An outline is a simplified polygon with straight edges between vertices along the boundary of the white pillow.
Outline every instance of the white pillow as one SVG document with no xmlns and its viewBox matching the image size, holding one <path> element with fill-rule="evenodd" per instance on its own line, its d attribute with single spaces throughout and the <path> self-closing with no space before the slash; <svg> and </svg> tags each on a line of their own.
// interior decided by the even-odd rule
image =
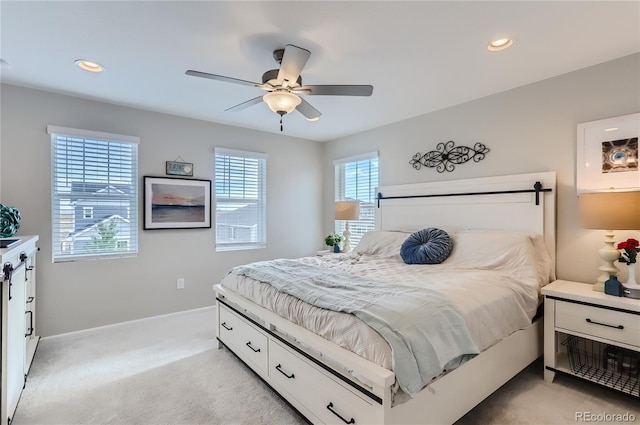
<svg viewBox="0 0 640 425">
<path fill-rule="evenodd" d="M 385 256 L 400 255 L 400 248 L 402 244 L 411 233 L 412 232 L 396 231 L 372 231 L 365 233 L 353 251 L 357 253 L 372 255 Z"/>
<path fill-rule="evenodd" d="M 551 260 L 543 240 L 542 236 L 520 232 L 514 232 L 495 230 L 467 230 L 451 234 L 453 241 L 453 250 L 445 262 L 463 268 L 470 268 L 507 270 L 515 274 L 522 272 L 527 269 L 535 273 L 540 287 L 548 284 L 550 280 L 555 278 Z"/>
</svg>

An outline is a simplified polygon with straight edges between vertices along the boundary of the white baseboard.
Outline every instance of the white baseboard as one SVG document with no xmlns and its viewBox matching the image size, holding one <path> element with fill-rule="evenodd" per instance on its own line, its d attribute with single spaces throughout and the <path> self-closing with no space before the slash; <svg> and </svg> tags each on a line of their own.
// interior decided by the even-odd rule
<svg viewBox="0 0 640 425">
<path fill-rule="evenodd" d="M 75 335 L 98 330 L 121 326 L 133 323 L 169 317 L 172 316 L 194 313 L 200 311 L 211 310 L 215 310 L 216 306 L 210 306 L 164 314 L 137 319 L 121 322 L 95 327 L 48 336 L 40 338 L 42 340 L 53 339 L 66 336 Z"/>
</svg>

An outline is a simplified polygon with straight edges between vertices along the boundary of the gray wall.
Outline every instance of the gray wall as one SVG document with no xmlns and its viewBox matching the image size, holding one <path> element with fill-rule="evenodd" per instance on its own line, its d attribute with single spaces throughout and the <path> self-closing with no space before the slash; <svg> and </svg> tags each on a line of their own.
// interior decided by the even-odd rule
<svg viewBox="0 0 640 425">
<path fill-rule="evenodd" d="M 576 124 L 640 111 L 640 54 L 634 55 L 327 143 L 317 143 L 274 134 L 236 128 L 7 85 L 1 86 L 0 202 L 20 208 L 24 218 L 19 235 L 39 234 L 41 239 L 38 266 L 38 325 L 44 336 L 209 305 L 215 300 L 211 288 L 233 265 L 261 259 L 310 255 L 322 247 L 323 236 L 333 230 L 333 159 L 378 150 L 380 154 L 380 183 L 384 185 L 544 171 L 558 172 L 557 269 L 559 278 L 587 281 L 597 278 L 598 248 L 602 245 L 603 233 L 579 228 L 575 182 Z M 215 253 L 213 229 L 141 231 L 139 258 L 52 264 L 50 213 L 50 140 L 45 131 L 48 124 L 141 137 L 139 175 L 164 176 L 164 162 L 179 157 L 195 165 L 195 177 L 211 179 L 213 147 L 220 146 L 268 153 L 268 249 L 261 250 Z M 439 174 L 431 169 L 414 170 L 408 163 L 413 153 L 431 151 L 437 143 L 449 140 L 464 146 L 483 141 L 491 150 L 484 161 L 457 166 L 455 172 Z M 640 236 L 639 232 L 616 232 L 616 240 Z M 177 277 L 186 278 L 186 290 L 175 290 Z"/>
<path fill-rule="evenodd" d="M 325 171 L 329 169 L 333 159 L 376 150 L 380 153 L 380 185 L 386 185 L 547 171 L 556 171 L 558 180 L 557 201 L 557 272 L 559 278 L 588 282 L 596 280 L 600 263 L 597 251 L 603 244 L 604 232 L 581 229 L 578 223 L 578 205 L 575 181 L 576 165 L 576 127 L 578 123 L 640 112 L 640 54 L 635 54 L 612 61 L 431 113 L 330 142 L 325 150 Z M 436 143 L 452 140 L 458 145 L 472 146 L 476 142 L 483 142 L 491 150 L 483 161 L 457 166 L 454 172 L 439 174 L 433 169 L 414 170 L 408 162 L 416 152 L 424 153 L 435 149 Z M 333 174 L 325 173 L 324 216 L 325 234 L 333 229 L 330 206 L 333 199 Z M 616 231 L 616 241 L 640 236 L 640 232 Z M 620 274 L 622 281 L 626 281 L 626 269 Z"/>
<path fill-rule="evenodd" d="M 20 208 L 23 218 L 19 235 L 39 234 L 40 238 L 37 278 L 38 282 L 37 316 L 40 334 L 45 336 L 156 315 L 212 305 L 214 301 L 213 284 L 219 281 L 230 267 L 237 264 L 271 258 L 310 255 L 322 247 L 322 209 L 320 204 L 322 189 L 322 145 L 315 142 L 183 118 L 2 84 L 1 91 L 1 164 L 0 173 L 1 203 Z M 213 179 L 213 148 L 217 146 L 268 153 L 267 187 L 268 205 L 267 249 L 215 253 L 213 229 L 200 229 L 139 231 L 139 257 L 127 259 L 58 263 L 51 263 L 50 137 L 46 132 L 47 124 L 141 137 L 139 156 L 140 193 L 142 197 L 142 175 L 161 176 L 165 175 L 165 161 L 182 157 L 185 161 L 194 163 L 194 178 Z M 185 290 L 176 290 L 176 280 L 179 276 L 186 279 Z"/>
</svg>

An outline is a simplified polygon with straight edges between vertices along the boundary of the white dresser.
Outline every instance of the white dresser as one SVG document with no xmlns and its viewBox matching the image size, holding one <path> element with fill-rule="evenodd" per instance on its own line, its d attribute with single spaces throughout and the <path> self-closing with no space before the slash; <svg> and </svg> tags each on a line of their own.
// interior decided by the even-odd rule
<svg viewBox="0 0 640 425">
<path fill-rule="evenodd" d="M 36 299 L 36 270 L 37 236 L 17 236 L 9 239 L 18 239 L 20 240 L 6 248 L 0 248 L 0 264 L 2 268 L 1 313 L 2 325 L 1 329 L 2 349 L 0 406 L 1 414 L 0 420 L 2 424 L 10 423 L 18 403 L 39 339 L 36 333 L 35 309 Z"/>
</svg>

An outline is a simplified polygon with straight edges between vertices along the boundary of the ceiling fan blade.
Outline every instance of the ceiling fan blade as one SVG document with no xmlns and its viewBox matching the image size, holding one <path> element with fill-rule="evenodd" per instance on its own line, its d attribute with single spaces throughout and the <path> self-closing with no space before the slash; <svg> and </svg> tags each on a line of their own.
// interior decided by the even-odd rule
<svg viewBox="0 0 640 425">
<path fill-rule="evenodd" d="M 216 80 L 224 82 L 228 82 L 250 86 L 261 86 L 261 84 L 249 81 L 234 78 L 213 74 L 192 70 L 187 70 L 185 73 L 186 75 Z"/>
<path fill-rule="evenodd" d="M 326 95 L 349 96 L 371 96 L 373 91 L 373 86 L 369 85 L 306 85 L 291 91 L 309 95 Z"/>
<path fill-rule="evenodd" d="M 301 98 L 301 103 L 295 108 L 308 119 L 311 120 L 318 119 L 322 114 L 315 108 L 309 103 L 305 100 Z"/>
<path fill-rule="evenodd" d="M 263 100 L 262 96 L 257 97 L 249 100 L 229 108 L 224 111 L 234 111 L 234 112 L 242 110 L 254 105 L 262 102 Z"/>
<path fill-rule="evenodd" d="M 277 79 L 281 81 L 287 80 L 292 83 L 296 82 L 303 68 L 307 62 L 311 54 L 308 50 L 289 44 L 285 46 L 285 47 Z"/>
</svg>

